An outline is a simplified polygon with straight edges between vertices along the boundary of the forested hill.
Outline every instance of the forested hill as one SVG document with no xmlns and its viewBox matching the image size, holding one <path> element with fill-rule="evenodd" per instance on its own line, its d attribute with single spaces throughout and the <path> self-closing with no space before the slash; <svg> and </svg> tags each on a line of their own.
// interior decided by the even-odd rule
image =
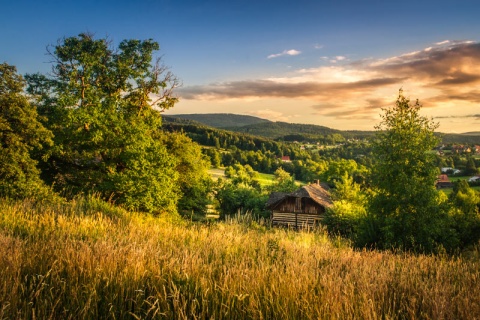
<svg viewBox="0 0 480 320">
<path fill-rule="evenodd" d="M 341 142 L 345 139 L 349 139 L 353 138 L 360 139 L 371 137 L 375 131 L 344 131 L 317 125 L 307 124 L 300 124 L 281 122 L 274 122 L 256 117 L 251 116 L 221 113 L 214 114 L 191 114 L 169 115 L 164 116 L 166 122 L 172 122 L 200 126 L 204 125 L 207 126 L 269 139 L 288 141 L 292 141 L 336 143 Z M 438 133 L 442 138 L 442 143 L 480 144 L 480 132 L 469 132 L 461 134 L 448 134 Z"/>
<path fill-rule="evenodd" d="M 248 125 L 240 127 L 225 128 L 228 130 L 274 139 L 289 140 L 296 140 L 300 141 L 307 140 L 314 140 L 320 136 L 335 135 L 339 135 L 347 138 L 358 135 L 363 136 L 369 133 L 365 132 L 361 132 L 351 133 L 322 126 L 309 124 L 300 124 L 281 122 L 270 122 L 266 123 L 263 123 Z"/>
<path fill-rule="evenodd" d="M 268 123 L 271 121 L 253 116 L 222 113 L 215 113 L 213 114 L 183 114 L 169 115 L 172 117 L 183 119 L 192 120 L 212 127 L 224 129 L 234 127 L 240 127 L 255 124 L 264 123 Z"/>
<path fill-rule="evenodd" d="M 345 138 L 356 137 L 364 137 L 369 135 L 373 132 L 365 132 L 359 131 L 353 132 L 344 131 L 333 129 L 327 127 L 309 124 L 298 124 L 282 122 L 275 122 L 251 116 L 231 114 L 181 114 L 179 115 L 166 115 L 164 117 L 167 122 L 176 122 L 177 124 L 202 125 L 250 135 L 270 139 L 290 141 L 316 141 L 323 140 L 326 136 L 330 136 L 332 141 L 340 141 Z"/>
</svg>

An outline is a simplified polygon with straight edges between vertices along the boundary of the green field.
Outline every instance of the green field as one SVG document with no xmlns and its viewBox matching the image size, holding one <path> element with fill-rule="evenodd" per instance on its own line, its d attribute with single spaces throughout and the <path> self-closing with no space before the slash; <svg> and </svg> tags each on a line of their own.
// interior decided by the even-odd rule
<svg viewBox="0 0 480 320">
<path fill-rule="evenodd" d="M 273 184 L 274 182 L 275 176 L 272 174 L 259 173 L 259 175 L 258 179 L 257 179 L 262 187 L 268 186 Z"/>
<path fill-rule="evenodd" d="M 258 174 L 258 178 L 256 179 L 260 184 L 263 187 L 265 187 L 273 184 L 275 180 L 275 176 L 273 174 L 259 173 Z M 225 176 L 224 172 L 225 168 L 212 168 L 208 171 L 213 179 L 216 180 L 221 177 L 224 178 Z M 296 180 L 296 184 L 300 186 L 304 184 L 303 182 Z"/>
</svg>

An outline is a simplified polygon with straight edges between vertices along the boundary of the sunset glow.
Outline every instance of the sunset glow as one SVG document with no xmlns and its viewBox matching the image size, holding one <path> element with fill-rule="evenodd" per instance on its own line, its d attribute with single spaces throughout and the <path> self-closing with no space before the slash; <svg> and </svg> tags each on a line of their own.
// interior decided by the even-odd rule
<svg viewBox="0 0 480 320">
<path fill-rule="evenodd" d="M 480 120 L 480 41 L 478 37 L 480 4 L 474 0 L 448 1 L 405 1 L 401 3 L 369 1 L 302 1 L 293 3 L 285 1 L 183 1 L 179 3 L 167 0 L 153 1 L 86 1 L 72 10 L 74 3 L 67 1 L 60 5 L 50 1 L 39 3 L 27 0 L 5 4 L 0 13 L 0 20 L 5 32 L 0 33 L 1 41 L 0 60 L 15 65 L 21 73 L 50 72 L 50 66 L 45 47 L 61 38 L 89 31 L 100 37 L 108 36 L 114 44 L 128 38 L 153 39 L 161 44 L 159 55 L 184 84 L 176 92 L 180 102 L 165 114 L 206 113 L 231 113 L 253 115 L 276 121 L 316 124 L 338 129 L 372 130 L 378 120 L 381 109 L 393 105 L 400 88 L 413 100 L 418 98 L 423 106 L 422 112 L 440 123 L 439 131 L 448 132 L 478 131 Z"/>
</svg>

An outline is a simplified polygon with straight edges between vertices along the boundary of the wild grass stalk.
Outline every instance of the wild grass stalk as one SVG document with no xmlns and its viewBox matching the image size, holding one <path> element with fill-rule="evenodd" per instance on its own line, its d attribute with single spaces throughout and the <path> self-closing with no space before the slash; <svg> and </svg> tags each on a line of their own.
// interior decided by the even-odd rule
<svg viewBox="0 0 480 320">
<path fill-rule="evenodd" d="M 438 255 L 431 256 L 372 251 L 357 251 L 341 243 L 334 243 L 323 232 L 297 232 L 290 230 L 272 229 L 252 221 L 205 224 L 184 222 L 173 217 L 155 217 L 125 211 L 90 197 L 62 205 L 39 206 L 29 202 L 0 202 L 0 319 L 144 319 L 395 319 L 480 319 L 480 264 L 478 252 L 473 252 L 469 258 Z"/>
</svg>

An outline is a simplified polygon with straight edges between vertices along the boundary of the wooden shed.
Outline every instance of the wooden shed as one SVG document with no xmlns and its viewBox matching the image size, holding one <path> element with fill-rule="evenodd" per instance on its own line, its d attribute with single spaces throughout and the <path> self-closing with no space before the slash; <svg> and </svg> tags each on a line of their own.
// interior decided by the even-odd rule
<svg viewBox="0 0 480 320">
<path fill-rule="evenodd" d="M 292 193 L 285 193 L 275 192 L 271 194 L 267 204 L 267 209 L 272 211 L 271 215 L 272 225 L 283 226 L 297 228 L 308 228 L 317 225 L 322 219 L 327 208 L 332 207 L 332 202 L 328 185 L 317 183 L 304 186 Z"/>
</svg>

